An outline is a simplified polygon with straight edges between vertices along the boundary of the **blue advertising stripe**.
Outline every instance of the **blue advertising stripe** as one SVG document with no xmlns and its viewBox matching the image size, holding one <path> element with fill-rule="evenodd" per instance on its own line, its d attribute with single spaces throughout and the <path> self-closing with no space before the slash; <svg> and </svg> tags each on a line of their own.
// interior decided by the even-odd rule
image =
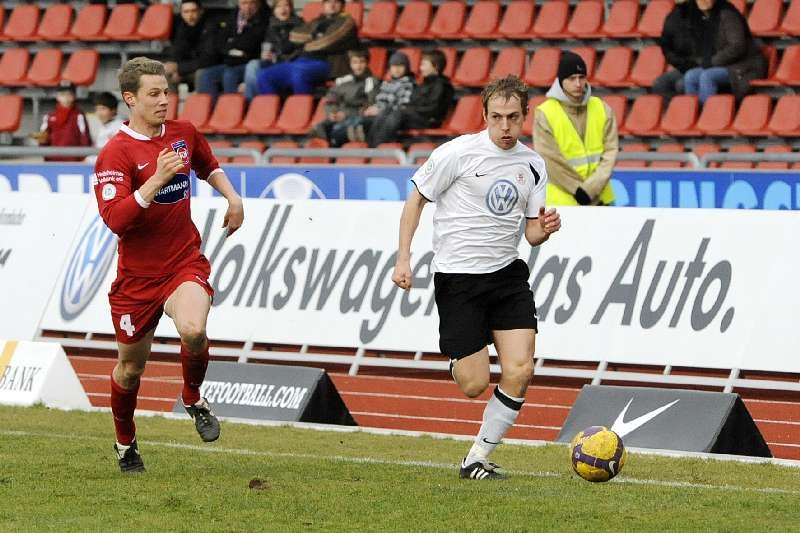
<svg viewBox="0 0 800 533">
<path fill-rule="evenodd" d="M 618 170 L 613 173 L 612 182 L 617 198 L 616 205 L 642 207 L 781 209 L 800 209 L 800 172 L 697 170 Z M 258 166 L 226 165 L 224 169 L 239 192 L 245 197 L 384 200 L 403 201 L 412 187 L 409 181 L 417 167 L 385 166 L 332 166 L 328 165 Z M 91 192 L 92 166 L 83 164 L 41 164 L 37 165 L 0 165 L 0 190 L 27 190 L 40 192 L 49 189 L 55 192 Z M 197 192 L 196 177 L 192 173 L 192 194 Z"/>
</svg>

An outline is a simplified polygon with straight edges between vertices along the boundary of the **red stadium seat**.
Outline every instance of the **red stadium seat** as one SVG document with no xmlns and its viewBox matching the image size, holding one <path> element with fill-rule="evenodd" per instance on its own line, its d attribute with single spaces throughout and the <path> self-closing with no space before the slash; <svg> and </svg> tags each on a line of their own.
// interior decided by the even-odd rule
<svg viewBox="0 0 800 533">
<path fill-rule="evenodd" d="M 313 137 L 307 140 L 303 145 L 303 148 L 314 149 L 325 149 L 329 148 L 329 144 L 327 140 L 319 138 Z M 298 163 L 307 164 L 328 164 L 331 162 L 330 158 L 321 156 L 301 156 L 298 161 Z"/>
<path fill-rule="evenodd" d="M 733 95 L 727 94 L 718 94 L 712 96 L 707 99 L 704 105 L 695 127 L 700 133 L 709 136 L 716 136 L 727 135 L 729 131 L 728 128 L 733 120 L 735 105 L 735 99 Z"/>
<path fill-rule="evenodd" d="M 782 18 L 783 4 L 783 0 L 756 0 L 751 9 L 747 20 L 749 28 L 754 35 L 761 36 L 779 36 L 782 32 L 779 27 Z"/>
<path fill-rule="evenodd" d="M 637 34 L 636 29 L 636 25 L 639 19 L 639 15 L 640 9 L 638 0 L 615 0 L 605 21 L 600 31 L 601 35 L 612 38 L 618 38 L 635 37 Z"/>
<path fill-rule="evenodd" d="M 310 129 L 314 127 L 321 122 L 326 119 L 326 100 L 323 96 L 318 102 L 313 115 L 312 116 L 309 127 Z"/>
<path fill-rule="evenodd" d="M 343 165 L 362 165 L 367 163 L 367 157 L 357 156 L 340 156 L 335 159 L 336 164 Z M 361 149 L 368 148 L 367 143 L 358 141 L 350 141 L 352 142 L 347 142 L 342 145 L 342 149 Z"/>
<path fill-rule="evenodd" d="M 230 148 L 233 146 L 231 142 L 227 140 L 212 140 L 207 142 L 212 150 L 212 152 L 219 163 L 223 164 L 228 163 L 232 160 L 229 156 L 221 156 L 216 153 L 218 148 Z"/>
<path fill-rule="evenodd" d="M 106 24 L 103 34 L 106 39 L 113 41 L 132 41 L 138 39 L 136 32 L 139 20 L 139 9 L 138 4 L 117 4 L 112 11 Z"/>
<path fill-rule="evenodd" d="M 382 79 L 387 70 L 388 54 L 387 50 L 385 48 L 373 47 L 369 49 L 369 68 L 373 75 L 379 79 Z"/>
<path fill-rule="evenodd" d="M 538 47 L 534 52 L 529 61 L 523 80 L 527 84 L 534 87 L 549 87 L 557 76 L 558 66 L 560 59 L 561 52 L 560 48 L 554 47 Z"/>
<path fill-rule="evenodd" d="M 624 129 L 634 135 L 645 136 L 652 136 L 657 135 L 661 132 L 658 128 L 663 104 L 662 96 L 658 95 L 647 94 L 636 97 L 632 105 L 624 124 Z"/>
<path fill-rule="evenodd" d="M 191 122 L 196 128 L 200 129 L 204 127 L 208 120 L 211 113 L 212 99 L 209 94 L 197 93 L 190 93 L 187 97 L 178 115 L 178 120 L 185 120 Z"/>
<path fill-rule="evenodd" d="M 501 49 L 496 59 L 489 75 L 489 79 L 499 79 L 511 74 L 515 75 L 522 78 L 525 70 L 526 50 L 521 47 L 507 47 Z"/>
<path fill-rule="evenodd" d="M 790 166 L 789 162 L 773 161 L 761 161 L 756 163 L 755 168 L 759 169 L 782 170 L 788 170 Z M 783 144 L 773 144 L 765 147 L 763 151 L 765 153 L 791 153 L 792 149 L 789 145 Z"/>
<path fill-rule="evenodd" d="M 232 133 L 271 134 L 280 132 L 275 127 L 280 108 L 280 98 L 276 95 L 258 95 L 252 99 L 246 113 L 241 125 L 241 129 L 236 129 L 230 132 Z"/>
<path fill-rule="evenodd" d="M 313 99 L 311 95 L 292 95 L 287 98 L 282 107 L 281 112 L 276 123 L 276 127 L 284 133 L 300 135 L 307 133 L 313 110 Z"/>
<path fill-rule="evenodd" d="M 241 126 L 243 119 L 246 102 L 243 95 L 238 93 L 232 94 L 223 94 L 218 97 L 216 104 L 210 117 L 206 124 L 199 130 L 204 133 L 216 133 L 231 134 L 241 131 Z"/>
<path fill-rule="evenodd" d="M 566 32 L 569 36 L 580 39 L 596 37 L 601 36 L 600 29 L 603 23 L 604 11 L 604 5 L 602 1 L 594 0 L 580 0 L 576 6 L 566 28 Z"/>
<path fill-rule="evenodd" d="M 627 107 L 627 96 L 623 94 L 611 94 L 602 96 L 602 99 L 611 109 L 614 113 L 618 129 L 619 130 L 624 123 Z"/>
<path fill-rule="evenodd" d="M 666 65 L 666 61 L 660 48 L 658 45 L 651 45 L 639 49 L 638 55 L 630 74 L 629 81 L 633 84 L 640 87 L 651 87 L 656 78 L 665 72 Z"/>
<path fill-rule="evenodd" d="M 167 120 L 174 120 L 177 118 L 179 103 L 179 97 L 177 93 L 168 93 Z"/>
<path fill-rule="evenodd" d="M 397 159 L 393 157 L 372 157 L 369 162 L 371 164 L 397 165 L 398 163 Z M 397 142 L 385 142 L 387 143 L 382 143 L 377 146 L 378 149 L 392 149 L 403 150 L 402 144 Z"/>
<path fill-rule="evenodd" d="M 771 118 L 767 127 L 773 134 L 780 136 L 796 137 L 800 136 L 800 95 L 794 94 L 789 94 L 780 97 L 776 104 Z"/>
<path fill-rule="evenodd" d="M 173 12 L 173 8 L 172 4 L 151 4 L 145 11 L 140 21 L 136 32 L 138 39 L 153 41 L 164 41 L 169 40 L 172 30 Z"/>
<path fill-rule="evenodd" d="M 630 74 L 633 52 L 631 48 L 626 46 L 607 48 L 593 79 L 593 83 L 598 86 L 617 87 L 627 87 L 632 85 L 628 78 Z"/>
<path fill-rule="evenodd" d="M 244 148 L 253 149 L 261 153 L 263 153 L 266 148 L 265 144 L 263 142 L 255 140 L 250 141 L 246 141 L 239 143 L 238 148 Z M 255 161 L 249 156 L 245 156 L 241 155 L 239 156 L 235 156 L 231 159 L 231 163 L 236 164 L 259 164 L 262 162 L 259 160 Z"/>
<path fill-rule="evenodd" d="M 482 129 L 483 125 L 482 101 L 480 95 L 467 95 L 460 98 L 457 103 L 452 116 L 445 128 L 449 130 L 453 135 L 458 135 L 477 132 Z"/>
<path fill-rule="evenodd" d="M 695 144 L 691 147 L 691 151 L 701 160 L 706 154 L 713 153 L 718 153 L 722 151 L 719 144 L 714 142 L 704 142 Z"/>
<path fill-rule="evenodd" d="M 19 41 L 32 41 L 36 39 L 35 35 L 39 20 L 40 12 L 39 6 L 34 4 L 18 4 L 12 10 L 5 28 L 3 35 L 0 39 L 4 40 Z"/>
<path fill-rule="evenodd" d="M 646 7 L 639 22 L 636 33 L 641 36 L 656 38 L 660 37 L 662 31 L 665 18 L 674 7 L 673 0 L 651 0 L 646 3 Z"/>
<path fill-rule="evenodd" d="M 729 0 L 730 3 L 736 7 L 739 12 L 744 16 L 748 15 L 747 14 L 747 0 Z"/>
<path fill-rule="evenodd" d="M 69 32 L 70 24 L 72 20 L 72 7 L 67 4 L 52 4 L 46 10 L 38 26 L 35 39 L 46 41 L 65 41 L 70 39 L 67 36 Z"/>
<path fill-rule="evenodd" d="M 442 47 L 438 49 L 444 54 L 446 60 L 446 64 L 444 69 L 443 74 L 451 80 L 452 80 L 455 74 L 456 67 L 457 63 L 457 50 L 453 47 Z"/>
<path fill-rule="evenodd" d="M 5 9 L 0 9 L 0 40 L 4 39 L 3 31 L 5 20 Z"/>
<path fill-rule="evenodd" d="M 719 168 L 734 169 L 751 169 L 755 166 L 753 162 L 743 161 L 724 161 L 720 163 Z M 751 144 L 735 144 L 737 145 L 730 146 L 727 151 L 729 153 L 755 153 L 755 146 Z"/>
<path fill-rule="evenodd" d="M 11 86 L 19 86 L 24 85 L 30 62 L 30 51 L 26 48 L 10 48 L 5 51 L 0 59 L 0 85 Z"/>
<path fill-rule="evenodd" d="M 349 14 L 354 20 L 356 26 L 359 30 L 363 24 L 364 3 L 360 1 L 351 1 L 345 3 L 345 12 Z"/>
<path fill-rule="evenodd" d="M 425 38 L 431 20 L 432 6 L 430 2 L 421 0 L 412 0 L 406 4 L 399 17 L 395 29 L 396 36 L 405 39 L 421 39 Z"/>
<path fill-rule="evenodd" d="M 12 133 L 18 130 L 22 119 L 23 109 L 23 100 L 22 96 L 13 94 L 7 94 L 5 95 L 0 95 L 0 132 L 7 133 Z"/>
<path fill-rule="evenodd" d="M 99 62 L 99 53 L 93 49 L 81 49 L 72 53 L 68 60 L 61 78 L 63 80 L 68 81 L 77 86 L 89 86 L 94 83 L 97 75 Z"/>
<path fill-rule="evenodd" d="M 528 112 L 522 127 L 522 133 L 529 137 L 533 137 L 533 127 L 535 111 L 540 104 L 546 100 L 546 97 L 542 95 L 535 95 L 537 96 L 530 97 L 528 101 Z"/>
<path fill-rule="evenodd" d="M 577 47 L 570 50 L 572 52 L 580 56 L 585 62 L 587 69 L 587 73 L 586 75 L 587 79 L 593 79 L 595 68 L 596 58 L 597 52 L 595 48 L 586 46 L 587 47 Z"/>
<path fill-rule="evenodd" d="M 780 27 L 780 31 L 784 34 L 795 36 L 800 36 L 800 0 L 792 0 L 786 12 Z"/>
<path fill-rule="evenodd" d="M 493 0 L 478 0 L 473 6 L 464 27 L 464 34 L 470 38 L 482 40 L 499 38 L 500 34 L 497 32 L 500 21 L 501 7 L 500 2 Z"/>
<path fill-rule="evenodd" d="M 103 30 L 105 26 L 107 13 L 107 6 L 100 4 L 86 4 L 78 11 L 74 22 L 67 36 L 68 40 L 87 41 L 98 41 L 107 39 L 103 34 Z"/>
<path fill-rule="evenodd" d="M 382 0 L 373 2 L 360 31 L 360 37 L 368 39 L 381 39 L 388 40 L 394 37 L 395 23 L 397 16 L 397 3 L 393 0 Z"/>
<path fill-rule="evenodd" d="M 465 36 L 462 31 L 466 15 L 466 4 L 459 0 L 444 0 L 439 6 L 433 18 L 425 37 L 435 39 L 460 39 Z"/>
<path fill-rule="evenodd" d="M 681 153 L 685 152 L 683 144 L 677 143 L 665 143 L 657 146 L 656 152 L 661 153 Z M 649 166 L 651 168 L 679 168 L 687 166 L 687 164 L 679 161 L 652 161 Z"/>
<path fill-rule="evenodd" d="M 620 149 L 623 152 L 650 152 L 650 145 L 646 143 L 635 142 L 633 143 L 625 143 L 621 144 Z M 645 160 L 626 160 L 622 161 L 618 160 L 615 164 L 615 168 L 645 168 L 649 162 Z"/>
<path fill-rule="evenodd" d="M 765 94 L 753 94 L 745 96 L 740 105 L 735 118 L 731 126 L 732 131 L 741 135 L 750 136 L 766 136 L 770 134 L 767 126 L 772 108 L 772 100 L 770 96 Z"/>
<path fill-rule="evenodd" d="M 765 45 L 767 46 L 762 46 L 762 52 L 766 58 L 768 63 L 768 70 L 766 78 L 753 80 L 751 81 L 751 85 L 756 86 L 776 86 L 780 84 L 774 77 L 777 70 L 778 62 L 778 54 L 777 49 L 773 46 Z"/>
<path fill-rule="evenodd" d="M 25 82 L 32 85 L 53 87 L 57 85 L 60 79 L 63 54 L 60 49 L 50 48 L 45 48 L 38 51 L 30 66 Z"/>
<path fill-rule="evenodd" d="M 452 81 L 454 85 L 468 87 L 482 87 L 487 81 L 492 62 L 491 52 L 489 48 L 479 47 L 474 47 L 466 50 L 461 59 Z"/>
<path fill-rule="evenodd" d="M 270 159 L 270 164 L 294 164 L 297 160 L 297 158 L 292 156 L 275 156 Z M 278 141 L 271 143 L 270 148 L 298 148 L 298 144 L 294 141 L 288 140 Z"/>
<path fill-rule="evenodd" d="M 563 39 L 570 36 L 565 32 L 569 15 L 569 3 L 557 0 L 549 0 L 540 6 L 539 14 L 532 28 L 532 33 L 535 37 L 545 39 Z"/>
<path fill-rule="evenodd" d="M 397 51 L 403 52 L 409 59 L 409 63 L 412 73 L 419 74 L 419 67 L 421 59 L 422 54 L 422 50 L 420 48 L 412 47 L 404 47 L 406 48 L 401 48 Z"/>
<path fill-rule="evenodd" d="M 800 44 L 796 44 L 785 47 L 781 61 L 773 78 L 782 84 L 796 86 L 800 86 Z"/>
<path fill-rule="evenodd" d="M 498 27 L 498 33 L 503 36 L 509 39 L 528 39 L 531 37 L 530 32 L 534 22 L 535 14 L 535 0 L 512 0 L 506 9 Z"/>
<path fill-rule="evenodd" d="M 408 151 L 409 155 L 411 152 L 428 150 L 432 151 L 436 148 L 436 144 L 429 142 L 419 142 L 417 143 L 413 143 L 409 146 Z M 412 163 L 416 165 L 422 164 L 427 160 L 427 156 L 416 157 Z"/>
<path fill-rule="evenodd" d="M 660 130 L 668 134 L 679 136 L 693 136 L 698 134 L 694 127 L 698 117 L 699 105 L 698 97 L 695 95 L 678 95 L 671 99 L 662 119 L 660 123 Z"/>
<path fill-rule="evenodd" d="M 303 6 L 302 10 L 301 17 L 305 23 L 310 22 L 319 16 L 322 12 L 322 1 L 307 1 Z"/>
</svg>

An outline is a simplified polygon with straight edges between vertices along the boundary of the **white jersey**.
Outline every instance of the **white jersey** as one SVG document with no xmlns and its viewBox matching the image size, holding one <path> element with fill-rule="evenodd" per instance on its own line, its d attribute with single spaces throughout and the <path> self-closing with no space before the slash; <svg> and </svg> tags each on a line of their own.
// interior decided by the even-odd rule
<svg viewBox="0 0 800 533">
<path fill-rule="evenodd" d="M 420 194 L 437 205 L 434 215 L 433 268 L 435 272 L 454 273 L 488 273 L 497 271 L 517 259 L 523 218 L 538 218 L 539 208 L 545 205 L 545 187 L 547 180 L 545 162 L 536 152 L 519 142 L 510 150 L 502 150 L 491 141 L 487 129 L 476 134 L 463 135 L 436 148 L 427 161 L 411 178 Z"/>
</svg>

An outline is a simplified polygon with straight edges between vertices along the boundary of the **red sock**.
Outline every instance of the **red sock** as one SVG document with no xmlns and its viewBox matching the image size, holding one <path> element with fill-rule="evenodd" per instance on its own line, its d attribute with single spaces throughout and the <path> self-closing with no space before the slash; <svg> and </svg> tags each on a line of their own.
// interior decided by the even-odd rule
<svg viewBox="0 0 800 533">
<path fill-rule="evenodd" d="M 180 360 L 182 365 L 183 381 L 182 399 L 185 405 L 193 405 L 200 400 L 200 387 L 204 380 L 209 359 L 208 345 L 198 353 L 191 353 L 186 346 L 181 344 Z"/>
<path fill-rule="evenodd" d="M 111 404 L 116 434 L 117 442 L 124 445 L 130 445 L 135 436 L 134 412 L 136 407 L 139 387 L 139 380 L 133 389 L 125 389 L 115 381 L 112 372 L 111 381 Z"/>
</svg>

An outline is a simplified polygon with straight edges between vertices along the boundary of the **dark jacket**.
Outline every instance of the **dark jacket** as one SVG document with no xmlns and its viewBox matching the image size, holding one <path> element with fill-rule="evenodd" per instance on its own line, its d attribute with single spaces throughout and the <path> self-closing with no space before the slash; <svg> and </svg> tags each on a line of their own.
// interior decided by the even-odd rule
<svg viewBox="0 0 800 533">
<path fill-rule="evenodd" d="M 321 15 L 312 21 L 297 28 L 291 32 L 290 37 L 293 43 L 303 44 L 303 56 L 327 61 L 331 68 L 330 77 L 335 78 L 349 73 L 349 63 L 346 51 L 359 48 L 359 44 L 355 22 L 349 14 L 343 12 L 334 16 Z"/>
<path fill-rule="evenodd" d="M 178 73 L 182 77 L 192 74 L 198 69 L 213 65 L 216 56 L 213 24 L 205 14 L 194 27 L 188 26 L 181 17 L 177 15 L 174 26 L 173 38 L 168 53 L 168 59 L 178 64 Z"/>
<path fill-rule="evenodd" d="M 294 56 L 296 52 L 302 49 L 301 45 L 292 42 L 289 38 L 291 31 L 303 24 L 302 19 L 294 14 L 288 20 L 283 21 L 273 16 L 270 17 L 264 40 L 272 44 L 272 50 L 276 55 L 276 62 L 286 61 Z"/>
<path fill-rule="evenodd" d="M 422 84 L 415 88 L 408 106 L 412 110 L 428 119 L 430 123 L 429 127 L 437 127 L 445 118 L 453 100 L 454 90 L 452 85 L 447 77 L 439 74 L 432 74 L 422 79 Z"/>
<path fill-rule="evenodd" d="M 344 111 L 347 117 L 359 116 L 363 110 L 374 98 L 380 83 L 372 74 L 368 68 L 363 75 L 357 77 L 352 73 L 336 79 L 336 85 L 329 90 L 325 98 L 326 102 L 326 110 L 328 114 L 338 111 Z"/>
<path fill-rule="evenodd" d="M 699 66 L 696 59 L 695 42 L 689 23 L 689 17 L 690 3 L 694 2 L 690 0 L 681 4 L 676 5 L 666 18 L 659 41 L 662 52 L 667 62 L 677 70 L 683 73 L 692 68 Z"/>
<path fill-rule="evenodd" d="M 219 54 L 214 64 L 223 63 L 228 66 L 235 66 L 244 64 L 253 59 L 259 59 L 261 52 L 261 45 L 264 40 L 270 14 L 266 8 L 260 8 L 246 24 L 241 33 L 237 33 L 237 25 L 238 9 L 219 20 L 216 26 L 216 34 L 215 43 Z"/>
<path fill-rule="evenodd" d="M 718 0 L 708 16 L 704 16 L 692 0 L 690 15 L 690 26 L 695 38 L 695 46 L 698 63 L 704 68 L 715 66 L 727 67 L 729 73 L 733 93 L 739 100 L 751 90 L 750 82 L 755 79 L 766 77 L 768 65 L 760 47 L 751 34 L 746 20 L 736 8 L 726 0 Z"/>
</svg>

